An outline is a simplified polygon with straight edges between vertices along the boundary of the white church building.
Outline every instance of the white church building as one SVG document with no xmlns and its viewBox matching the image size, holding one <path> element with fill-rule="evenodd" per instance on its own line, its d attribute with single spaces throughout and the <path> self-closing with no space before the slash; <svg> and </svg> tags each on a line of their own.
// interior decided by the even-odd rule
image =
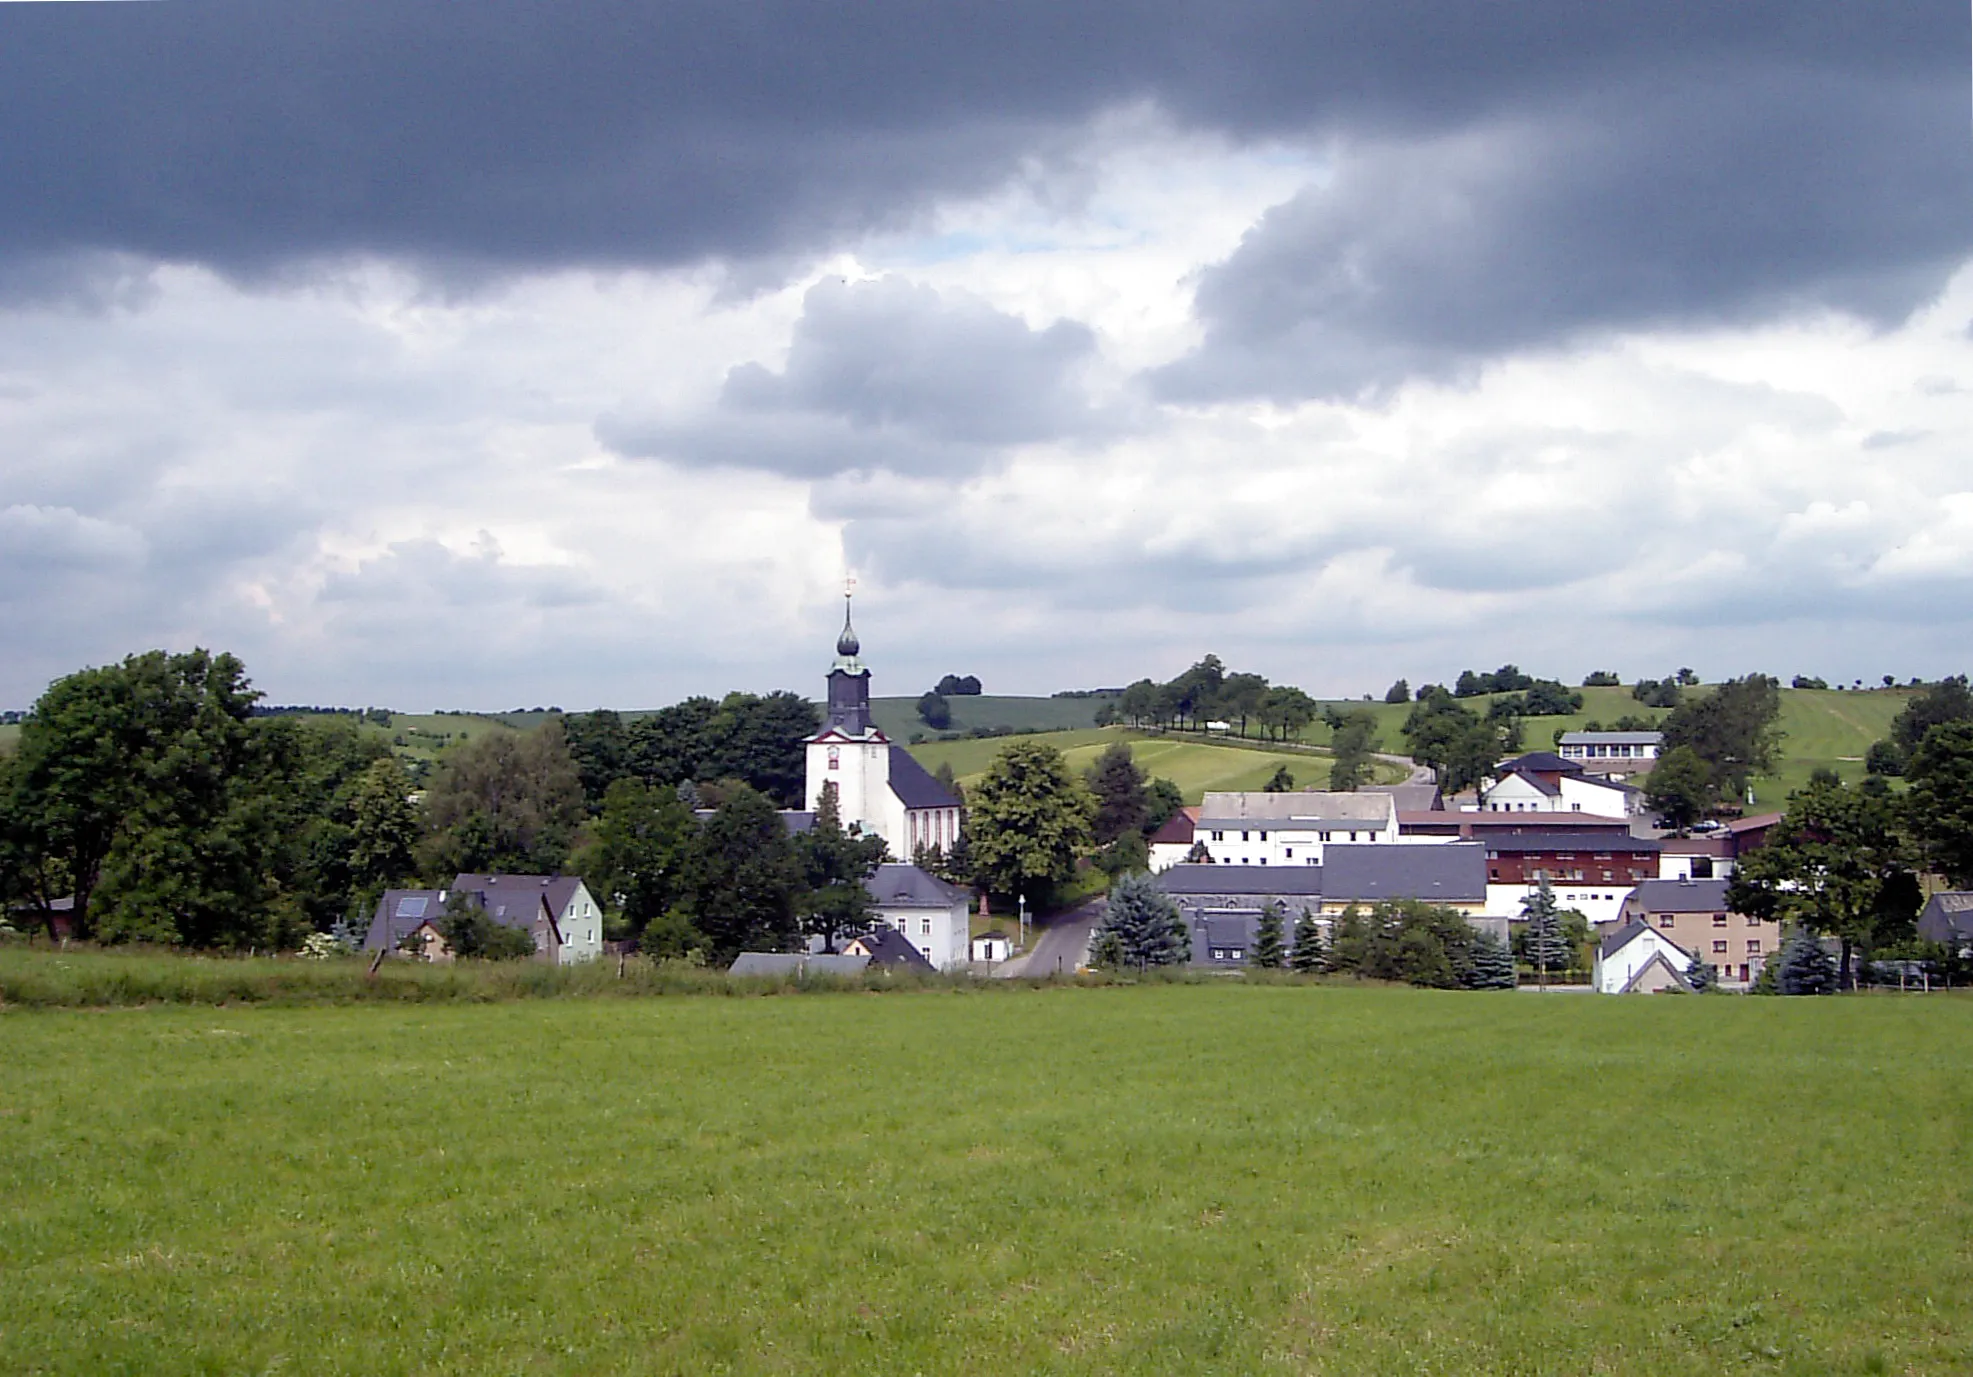
<svg viewBox="0 0 1973 1377">
<path fill-rule="evenodd" d="M 825 785 L 834 785 L 842 826 L 860 825 L 864 833 L 883 836 L 893 858 L 906 863 L 922 848 L 946 851 L 959 839 L 962 805 L 902 747 L 892 744 L 871 719 L 869 701 L 870 672 L 859 660 L 860 644 L 851 624 L 846 602 L 845 621 L 828 681 L 826 718 L 821 730 L 806 743 L 806 809 L 817 810 Z"/>
</svg>

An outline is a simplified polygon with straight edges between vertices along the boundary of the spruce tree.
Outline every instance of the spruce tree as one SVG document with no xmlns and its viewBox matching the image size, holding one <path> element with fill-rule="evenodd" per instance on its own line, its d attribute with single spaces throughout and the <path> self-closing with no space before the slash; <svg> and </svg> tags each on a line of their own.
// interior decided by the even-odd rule
<svg viewBox="0 0 1973 1377">
<path fill-rule="evenodd" d="M 1118 964 L 1142 968 L 1182 964 L 1190 959 L 1190 934 L 1176 905 L 1147 873 L 1128 873 L 1118 878 L 1110 893 L 1104 918 L 1092 940 L 1092 955 L 1100 950 Z"/>
<path fill-rule="evenodd" d="M 1806 930 L 1797 930 L 1787 941 L 1780 956 L 1776 982 L 1779 992 L 1784 995 L 1820 995 L 1832 993 L 1837 987 L 1837 975 L 1834 963 L 1815 936 Z"/>
<path fill-rule="evenodd" d="M 1467 988 L 1477 990 L 1516 989 L 1517 977 L 1514 959 L 1507 945 L 1489 933 L 1479 932 L 1472 939 L 1470 960 L 1465 981 Z"/>
<path fill-rule="evenodd" d="M 1704 993 L 1717 987 L 1717 982 L 1712 967 L 1696 954 L 1690 959 L 1684 973 L 1686 981 L 1696 993 Z"/>
<path fill-rule="evenodd" d="M 1522 911 L 1525 927 L 1521 935 L 1525 960 L 1546 974 L 1561 974 L 1573 964 L 1573 955 L 1559 916 L 1552 890 L 1544 876 L 1537 891 L 1522 901 Z"/>
<path fill-rule="evenodd" d="M 1285 957 L 1284 940 L 1284 913 L 1280 901 L 1271 901 L 1263 907 L 1256 933 L 1251 962 L 1254 966 L 1266 969 L 1278 969 L 1283 966 Z"/>
<path fill-rule="evenodd" d="M 1320 927 L 1305 906 L 1296 925 L 1293 945 L 1288 958 L 1289 967 L 1300 974 L 1318 974 L 1324 967 L 1327 955 Z"/>
</svg>

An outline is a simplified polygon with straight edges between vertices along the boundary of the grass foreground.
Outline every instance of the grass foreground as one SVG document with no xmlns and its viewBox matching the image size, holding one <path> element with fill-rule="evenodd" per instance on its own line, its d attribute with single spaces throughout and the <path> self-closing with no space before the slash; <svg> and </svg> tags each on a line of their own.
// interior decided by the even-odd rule
<svg viewBox="0 0 1973 1377">
<path fill-rule="evenodd" d="M 1973 1214 L 1965 1172 L 1973 1114 L 1973 1001 L 1959 998 L 1603 999 L 1230 984 L 777 999 L 567 1000 L 468 1005 L 17 1011 L 0 1014 L 1 1349 L 8 1371 L 1211 1373 L 1948 1373 L 1973 1367 Z"/>
</svg>

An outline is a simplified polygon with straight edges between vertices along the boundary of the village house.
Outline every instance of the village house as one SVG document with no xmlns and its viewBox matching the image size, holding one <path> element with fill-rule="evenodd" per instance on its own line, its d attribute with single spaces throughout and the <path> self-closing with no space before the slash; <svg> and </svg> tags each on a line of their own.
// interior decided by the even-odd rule
<svg viewBox="0 0 1973 1377">
<path fill-rule="evenodd" d="M 1654 993 L 1672 990 L 1691 992 L 1692 987 L 1685 974 L 1692 957 L 1686 949 L 1647 922 L 1640 920 L 1625 924 L 1599 941 L 1593 967 L 1592 986 L 1599 994 Z"/>
<path fill-rule="evenodd" d="M 1579 764 L 1589 773 L 1609 775 L 1620 779 L 1648 771 L 1662 752 L 1663 733 L 1655 731 L 1576 731 L 1562 733 L 1556 750 L 1563 759 Z"/>
<path fill-rule="evenodd" d="M 1191 930 L 1194 965 L 1240 967 L 1250 959 L 1254 937 L 1266 904 L 1278 901 L 1284 913 L 1284 941 L 1291 946 L 1298 924 L 1306 918 L 1327 930 L 1346 910 L 1387 901 L 1421 900 L 1453 909 L 1482 929 L 1504 938 L 1505 925 L 1487 919 L 1484 849 L 1471 843 L 1408 847 L 1369 843 L 1330 843 L 1319 866 L 1181 864 L 1159 874 L 1159 887 L 1173 899 Z"/>
<path fill-rule="evenodd" d="M 444 889 L 387 890 L 379 901 L 363 945 L 365 950 L 402 951 L 416 934 L 417 954 L 428 960 L 451 960 L 453 955 L 442 934 L 442 922 L 448 903 L 460 896 L 499 925 L 525 929 L 535 941 L 535 961 L 566 965 L 593 959 L 602 952 L 602 912 L 580 877 L 561 876 L 460 874 Z"/>
<path fill-rule="evenodd" d="M 1607 777 L 1589 775 L 1582 765 L 1549 752 L 1532 752 L 1498 766 L 1494 782 L 1480 792 L 1479 809 L 1490 812 L 1527 813 L 1577 813 L 1620 818 L 1643 812 L 1642 793 L 1634 786 Z"/>
<path fill-rule="evenodd" d="M 1779 922 L 1732 912 L 1727 904 L 1727 880 L 1650 880 L 1638 885 L 1622 909 L 1625 925 L 1643 921 L 1710 967 L 1722 988 L 1745 989 L 1757 979 L 1766 960 L 1780 949 L 1781 933 Z"/>
<path fill-rule="evenodd" d="M 1917 923 L 1918 936 L 1923 940 L 1946 946 L 1959 956 L 1973 955 L 1973 891 L 1943 891 L 1931 895 L 1920 914 Z"/>
<path fill-rule="evenodd" d="M 1193 830 L 1194 840 L 1205 845 L 1215 864 L 1246 866 L 1315 866 L 1322 862 L 1326 848 L 1333 844 L 1390 844 L 1399 841 L 1396 802 L 1391 794 L 1379 792 L 1342 793 L 1310 791 L 1282 792 L 1206 792 Z"/>
<path fill-rule="evenodd" d="M 1531 830 L 1488 836 L 1484 841 L 1487 857 L 1488 913 L 1518 918 L 1524 901 L 1546 880 L 1559 907 L 1579 911 L 1594 925 L 1618 923 L 1625 901 L 1636 884 L 1659 876 L 1659 841 L 1620 830 L 1576 830 L 1560 819 L 1552 830 Z"/>
<path fill-rule="evenodd" d="M 1186 861 L 1191 854 L 1195 842 L 1197 823 L 1201 811 L 1198 805 L 1187 805 L 1180 808 L 1148 838 L 1148 867 L 1154 874 Z"/>
<path fill-rule="evenodd" d="M 916 970 L 930 973 L 936 968 L 908 937 L 890 926 L 880 926 L 851 938 L 842 947 L 842 955 L 866 957 L 872 966 L 897 970 Z"/>
<path fill-rule="evenodd" d="M 873 900 L 873 927 L 884 926 L 907 938 L 929 964 L 940 971 L 962 968 L 970 958 L 970 907 L 967 893 L 914 865 L 889 863 L 879 866 L 865 885 Z"/>
</svg>

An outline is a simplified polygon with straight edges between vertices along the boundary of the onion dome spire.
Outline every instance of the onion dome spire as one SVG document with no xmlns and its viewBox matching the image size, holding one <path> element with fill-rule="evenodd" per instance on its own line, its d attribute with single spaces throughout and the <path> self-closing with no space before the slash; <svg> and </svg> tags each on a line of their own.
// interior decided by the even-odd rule
<svg viewBox="0 0 1973 1377">
<path fill-rule="evenodd" d="M 851 593 L 845 592 L 845 620 L 843 629 L 837 641 L 836 648 L 839 657 L 854 658 L 860 653 L 860 643 L 851 623 L 850 611 Z"/>
</svg>

